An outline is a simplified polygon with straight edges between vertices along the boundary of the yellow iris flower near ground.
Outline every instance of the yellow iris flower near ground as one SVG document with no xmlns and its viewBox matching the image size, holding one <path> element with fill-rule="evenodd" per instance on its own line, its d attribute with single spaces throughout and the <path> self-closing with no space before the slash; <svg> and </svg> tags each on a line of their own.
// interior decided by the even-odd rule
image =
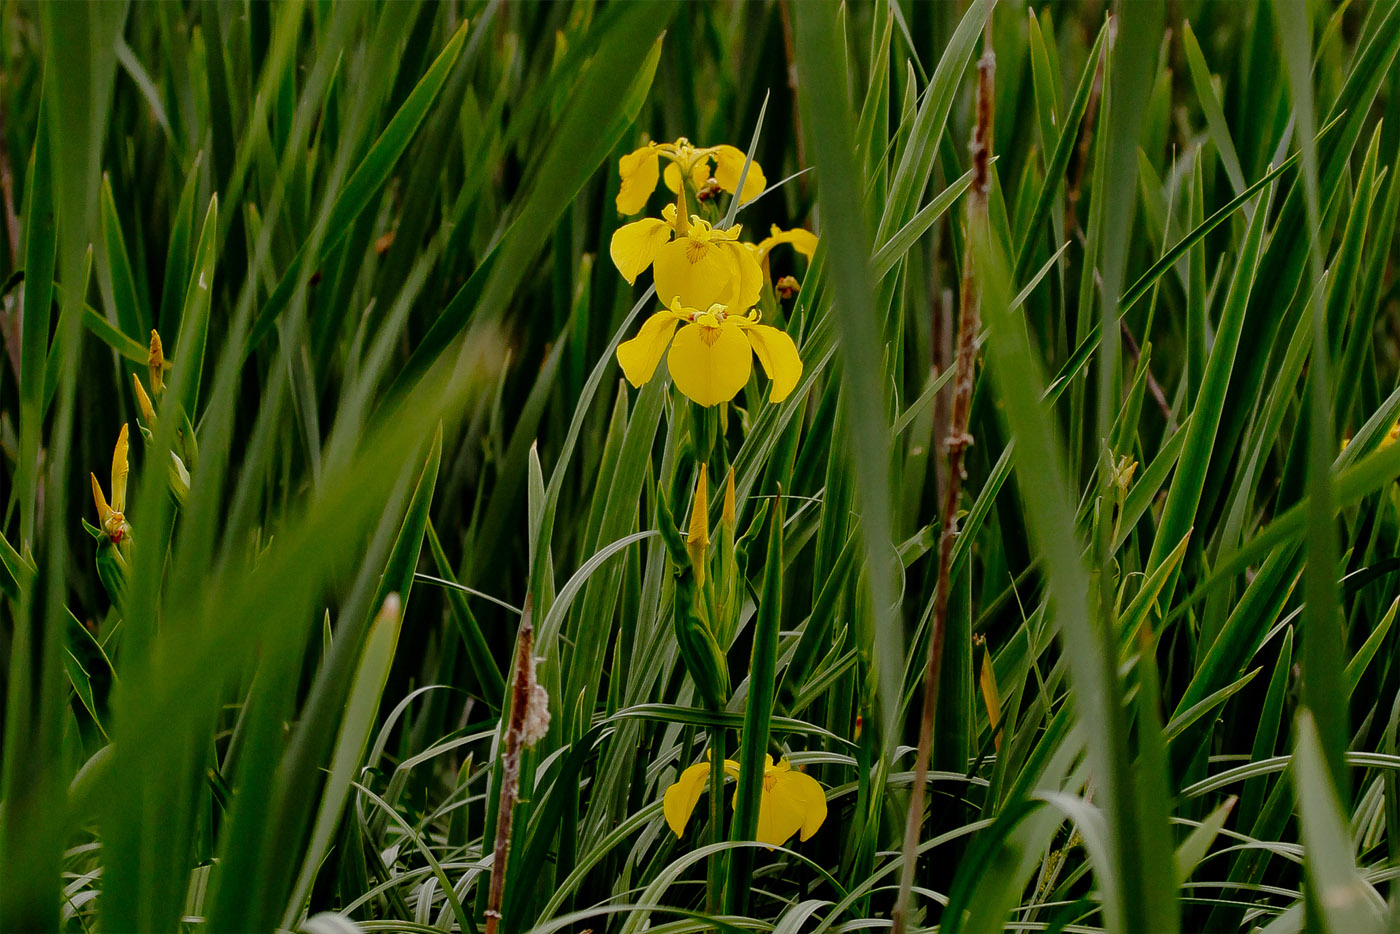
<svg viewBox="0 0 1400 934">
<path fill-rule="evenodd" d="M 712 303 L 704 312 L 684 305 L 676 297 L 668 310 L 659 311 L 644 323 L 638 336 L 618 346 L 616 355 L 628 381 L 638 388 L 650 379 L 669 345 L 668 365 L 677 389 L 701 406 L 711 406 L 730 401 L 747 383 L 755 354 L 772 381 L 770 401 L 779 403 L 794 390 L 802 374 L 802 364 L 792 338 L 777 328 L 757 323 L 757 317 L 729 313 L 727 306 Z"/>
<path fill-rule="evenodd" d="M 782 845 L 796 832 L 802 841 L 809 839 L 823 823 L 827 814 L 826 796 L 819 783 L 811 777 L 793 769 L 785 758 L 775 764 L 771 756 L 766 756 L 758 820 L 757 841 L 771 847 Z M 710 762 L 702 762 L 688 767 L 664 793 L 663 808 L 668 825 L 678 837 L 682 836 L 686 825 L 709 781 Z M 737 761 L 726 759 L 722 765 L 726 773 L 737 779 L 741 767 Z"/>
<path fill-rule="evenodd" d="M 123 424 L 114 450 L 111 473 L 111 489 L 112 497 L 110 505 L 104 496 L 101 486 L 94 473 L 90 473 L 92 490 L 101 528 L 111 542 L 118 545 L 129 539 L 130 527 L 124 517 L 129 466 L 129 451 L 128 426 Z"/>
<path fill-rule="evenodd" d="M 731 145 L 696 147 L 683 137 L 672 143 L 650 143 L 622 157 L 619 163 L 621 185 L 616 201 L 618 212 L 631 215 L 642 210 L 656 187 L 661 174 L 659 162 L 662 156 L 669 160 L 664 176 L 668 188 L 675 193 L 681 189 L 682 171 L 688 172 L 697 190 L 710 178 L 713 164 L 713 176 L 720 188 L 732 194 L 736 193 L 746 157 L 744 152 Z M 747 203 L 762 194 L 766 187 L 766 177 L 756 161 L 751 163 L 744 181 L 742 203 Z"/>
</svg>

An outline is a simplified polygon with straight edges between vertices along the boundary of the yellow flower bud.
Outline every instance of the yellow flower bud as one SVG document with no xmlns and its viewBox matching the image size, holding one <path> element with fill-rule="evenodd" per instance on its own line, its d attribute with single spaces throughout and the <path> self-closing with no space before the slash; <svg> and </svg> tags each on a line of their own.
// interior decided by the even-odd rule
<svg viewBox="0 0 1400 934">
<path fill-rule="evenodd" d="M 688 533 L 686 539 L 686 545 L 694 572 L 697 586 L 703 586 L 706 578 L 705 560 L 709 542 L 707 476 L 706 467 L 702 464 L 699 470 Z"/>
<path fill-rule="evenodd" d="M 153 405 L 142 384 L 137 374 L 133 373 L 132 378 L 138 405 L 142 414 L 142 418 L 148 430 L 153 430 L 155 425 L 155 415 Z"/>
<path fill-rule="evenodd" d="M 164 387 L 164 372 L 168 367 L 163 354 L 162 342 L 156 330 L 152 329 L 151 334 L 148 355 L 148 364 L 152 393 L 158 398 L 163 395 Z"/>
</svg>

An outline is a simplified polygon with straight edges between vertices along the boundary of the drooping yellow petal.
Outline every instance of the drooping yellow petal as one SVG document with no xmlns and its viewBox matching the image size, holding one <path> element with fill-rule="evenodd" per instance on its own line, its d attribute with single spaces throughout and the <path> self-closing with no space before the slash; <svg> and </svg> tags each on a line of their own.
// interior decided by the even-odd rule
<svg viewBox="0 0 1400 934">
<path fill-rule="evenodd" d="M 775 765 L 771 756 L 765 756 L 765 765 L 756 833 L 757 841 L 771 847 L 782 845 L 797 832 L 802 831 L 801 839 L 807 840 L 823 822 L 826 812 L 825 794 L 815 780 L 799 772 L 793 771 L 785 758 Z M 736 806 L 739 789 L 736 788 L 734 799 Z"/>
<path fill-rule="evenodd" d="M 802 828 L 805 815 L 802 801 L 774 792 L 765 791 L 761 796 L 756 835 L 757 841 L 771 847 L 782 845 Z"/>
<path fill-rule="evenodd" d="M 764 370 L 772 381 L 769 399 L 775 403 L 783 401 L 797 385 L 803 372 L 803 366 L 794 342 L 787 333 L 770 326 L 742 322 L 741 326 Z"/>
<path fill-rule="evenodd" d="M 798 803 L 803 814 L 800 829 L 800 839 L 804 841 L 810 838 L 819 828 L 827 816 L 827 801 L 825 792 L 817 781 L 808 774 L 790 769 L 776 773 L 772 795 L 776 798 L 781 797 Z M 786 765 L 786 760 L 782 760 L 782 765 Z"/>
<path fill-rule="evenodd" d="M 668 824 L 677 837 L 681 837 L 702 793 L 706 788 L 710 771 L 710 762 L 703 762 L 692 765 L 683 771 L 677 781 L 665 791 L 663 799 L 663 810 Z"/>
<path fill-rule="evenodd" d="M 112 490 L 112 511 L 124 513 L 126 508 L 126 496 L 129 467 L 128 452 L 129 454 L 128 425 L 124 423 L 120 431 L 113 455 L 111 482 Z"/>
<path fill-rule="evenodd" d="M 754 254 L 746 245 L 731 241 L 726 244 L 739 275 L 733 282 L 733 292 L 724 296 L 724 302 L 732 313 L 739 314 L 758 304 L 764 276 L 762 268 Z"/>
<path fill-rule="evenodd" d="M 93 473 L 90 472 L 90 476 L 93 496 L 99 519 L 98 526 L 105 526 L 106 521 L 112 514 L 112 510 L 106 500 L 99 482 Z"/>
<path fill-rule="evenodd" d="M 615 230 L 610 243 L 610 255 L 616 267 L 629 284 L 633 284 L 638 275 L 652 265 L 658 250 L 670 240 L 673 231 L 671 225 L 665 221 L 652 218 L 645 218 L 625 225 Z"/>
<path fill-rule="evenodd" d="M 798 228 L 783 230 L 776 225 L 772 225 L 769 236 L 763 239 L 758 245 L 759 259 L 762 260 L 776 246 L 784 243 L 789 244 L 809 261 L 812 259 L 819 241 L 816 235 L 806 229 Z"/>
<path fill-rule="evenodd" d="M 657 185 L 659 171 L 658 154 L 650 144 L 622 157 L 619 163 L 621 186 L 616 199 L 617 210 L 624 215 L 636 213 L 644 208 L 648 199 Z"/>
<path fill-rule="evenodd" d="M 743 169 L 746 156 L 744 152 L 731 145 L 713 146 L 712 154 L 716 164 L 714 176 L 722 188 L 732 194 L 737 192 L 740 175 Z M 766 178 L 756 159 L 749 166 L 748 172 L 744 180 L 744 188 L 739 200 L 742 205 L 760 196 L 767 187 Z"/>
<path fill-rule="evenodd" d="M 699 405 L 710 406 L 730 401 L 747 382 L 752 368 L 752 349 L 741 330 L 729 319 L 715 327 L 700 323 L 686 325 L 676 334 L 667 359 L 675 387 Z"/>
<path fill-rule="evenodd" d="M 737 252 L 727 242 L 710 237 L 706 231 L 692 225 L 689 235 L 677 238 L 659 248 L 654 259 L 653 270 L 658 298 L 669 307 L 676 298 L 686 307 L 704 310 L 717 303 L 729 305 L 726 299 L 734 297 L 744 274 L 736 261 Z"/>
<path fill-rule="evenodd" d="M 639 387 L 651 378 L 677 326 L 685 318 L 671 311 L 663 310 L 652 315 L 643 325 L 637 337 L 618 345 L 616 355 L 627 379 L 635 387 Z"/>
<path fill-rule="evenodd" d="M 666 185 L 672 192 L 678 192 L 680 188 L 681 171 L 679 165 L 673 161 L 668 163 L 662 174 Z M 704 185 L 709 177 L 709 169 L 707 160 L 700 158 L 692 168 L 691 173 L 692 184 L 697 190 Z"/>
</svg>

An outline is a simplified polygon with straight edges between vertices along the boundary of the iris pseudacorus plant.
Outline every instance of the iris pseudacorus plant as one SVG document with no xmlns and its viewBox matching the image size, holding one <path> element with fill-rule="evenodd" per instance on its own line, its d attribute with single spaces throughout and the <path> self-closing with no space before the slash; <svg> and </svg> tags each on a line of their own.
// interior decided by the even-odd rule
<svg viewBox="0 0 1400 934">
<path fill-rule="evenodd" d="M 696 147 L 682 136 L 673 143 L 650 143 L 623 157 L 619 163 L 621 186 L 615 202 L 621 214 L 635 214 L 643 209 L 661 177 L 660 159 L 669 160 L 663 175 L 667 186 L 673 192 L 680 192 L 682 178 L 688 175 L 697 191 L 705 189 L 712 176 L 718 189 L 737 194 L 746 154 L 733 146 L 725 144 L 711 147 Z M 750 163 L 744 179 L 741 203 L 750 202 L 766 189 L 766 179 L 760 165 L 755 161 Z"/>
<path fill-rule="evenodd" d="M 804 842 L 817 831 L 826 818 L 827 806 L 825 792 L 816 780 L 802 772 L 793 769 L 785 757 L 775 764 L 771 756 L 766 756 L 756 836 L 757 841 L 770 847 L 782 845 L 797 832 Z M 664 793 L 663 809 L 668 824 L 678 838 L 682 835 L 703 791 L 708 787 L 710 765 L 708 761 L 689 766 Z M 722 765 L 726 774 L 737 779 L 741 768 L 737 761 L 726 759 Z"/>
<path fill-rule="evenodd" d="M 638 336 L 618 346 L 616 355 L 628 381 L 638 388 L 651 378 L 669 345 L 668 365 L 674 383 L 681 392 L 701 406 L 712 406 L 730 401 L 748 383 L 755 354 L 772 381 L 769 401 L 780 402 L 792 392 L 802 375 L 802 365 L 795 343 L 784 331 L 758 323 L 757 311 L 735 315 L 726 305 L 714 303 L 702 310 L 684 305 L 677 297 L 668 309 L 656 312 L 643 324 Z"/>
</svg>

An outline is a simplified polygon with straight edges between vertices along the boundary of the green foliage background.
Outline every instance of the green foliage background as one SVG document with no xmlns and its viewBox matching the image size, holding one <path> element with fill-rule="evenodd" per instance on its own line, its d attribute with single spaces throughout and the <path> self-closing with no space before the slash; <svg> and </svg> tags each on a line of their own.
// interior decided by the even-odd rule
<svg viewBox="0 0 1400 934">
<path fill-rule="evenodd" d="M 528 611 L 553 719 L 527 756 L 504 886 L 502 930 L 852 930 L 882 926 L 896 903 L 927 631 L 936 586 L 948 587 L 952 609 L 910 922 L 950 930 L 1377 930 L 1396 921 L 1400 674 L 1396 632 L 1400 461 L 1395 228 L 1400 195 L 1400 2 L 968 3 L 326 2 L 0 5 L 0 235 L 3 737 L 0 765 L 0 930 L 482 930 L 500 783 L 499 730 L 517 631 Z M 689 404 L 658 377 L 638 391 L 623 383 L 612 352 L 654 305 L 607 261 L 619 157 L 649 138 L 746 148 L 777 187 L 738 215 L 750 234 L 807 224 L 823 241 L 797 295 L 778 318 L 799 343 L 806 372 L 791 399 L 773 406 L 756 378 L 730 409 L 724 447 L 736 470 L 745 606 L 727 655 L 734 699 L 707 713 L 679 660 L 671 623 L 674 585 L 656 507 L 689 503 Z M 711 840 L 704 807 L 679 841 L 661 819 L 661 793 L 719 735 L 732 755 L 746 717 L 828 789 L 829 818 L 812 840 L 773 850 Z M 936 535 L 959 269 L 970 254 L 985 325 L 952 577 L 937 581 Z M 990 237 L 963 226 L 976 65 L 988 16 L 996 66 Z M 132 427 L 131 543 L 123 569 L 85 533 L 90 469 L 103 482 L 120 425 Z M 155 425 L 140 436 L 132 385 L 155 327 L 173 364 Z M 777 617 L 776 680 L 749 691 L 753 631 Z M 189 489 L 171 497 L 170 451 L 189 467 Z M 780 541 L 763 526 L 781 489 Z M 991 681 L 1001 706 L 994 724 L 981 684 Z"/>
</svg>

